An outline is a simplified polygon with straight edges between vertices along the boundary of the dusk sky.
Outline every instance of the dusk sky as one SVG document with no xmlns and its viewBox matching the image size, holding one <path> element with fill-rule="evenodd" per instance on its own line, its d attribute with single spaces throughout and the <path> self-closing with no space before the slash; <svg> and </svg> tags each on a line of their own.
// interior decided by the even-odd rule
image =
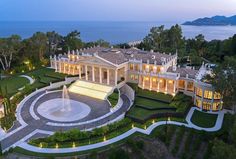
<svg viewBox="0 0 236 159">
<path fill-rule="evenodd" d="M 56 21 L 104 21 L 180 21 L 191 20 L 200 17 L 210 16 L 217 15 L 224 15 L 228 16 L 236 14 L 236 0 L 0 0 L 0 21 L 51 21 L 49 20 Z"/>
</svg>

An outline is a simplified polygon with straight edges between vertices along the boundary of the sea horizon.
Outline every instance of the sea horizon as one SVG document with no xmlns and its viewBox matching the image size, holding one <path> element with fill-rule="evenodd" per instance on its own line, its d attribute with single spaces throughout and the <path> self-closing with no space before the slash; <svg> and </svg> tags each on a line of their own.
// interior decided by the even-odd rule
<svg viewBox="0 0 236 159">
<path fill-rule="evenodd" d="M 86 42 L 95 41 L 101 39 L 105 40 L 113 44 L 126 43 L 132 41 L 142 40 L 148 33 L 151 27 L 163 25 L 167 28 L 169 28 L 173 25 L 178 24 L 181 26 L 183 32 L 183 36 L 187 38 L 193 38 L 199 34 L 203 34 L 206 40 L 210 41 L 215 39 L 220 40 L 226 39 L 236 34 L 236 26 L 198 26 L 180 25 L 184 22 L 176 21 L 90 21 L 53 21 L 36 21 L 28 20 L 30 21 L 23 20 L 25 21 L 0 21 L 0 37 L 7 37 L 13 34 L 20 35 L 23 39 L 31 37 L 35 32 L 42 32 L 55 31 L 64 36 L 70 32 L 74 30 L 78 30 L 81 34 L 81 39 Z"/>
</svg>

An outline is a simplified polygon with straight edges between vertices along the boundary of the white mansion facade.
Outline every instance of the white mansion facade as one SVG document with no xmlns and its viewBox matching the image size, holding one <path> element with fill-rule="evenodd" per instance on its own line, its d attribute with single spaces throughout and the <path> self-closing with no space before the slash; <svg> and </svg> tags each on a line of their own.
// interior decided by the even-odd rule
<svg viewBox="0 0 236 159">
<path fill-rule="evenodd" d="M 86 81 L 92 84 L 96 83 L 104 86 L 104 88 L 108 86 L 114 87 L 122 81 L 127 82 L 137 83 L 140 88 L 146 89 L 158 92 L 162 92 L 168 94 L 175 95 L 179 92 L 181 92 L 192 97 L 196 106 L 204 110 L 208 110 L 217 111 L 222 109 L 222 99 L 220 94 L 214 91 L 211 85 L 203 82 L 203 76 L 210 72 L 210 68 L 206 65 L 204 63 L 198 71 L 193 68 L 180 68 L 177 64 L 177 54 L 169 54 L 144 51 L 135 48 L 127 49 L 120 49 L 97 47 L 91 47 L 91 48 L 72 51 L 68 51 L 67 54 L 50 57 L 50 63 L 52 68 L 53 68 L 58 72 L 73 75 L 78 75 L 78 81 Z"/>
</svg>

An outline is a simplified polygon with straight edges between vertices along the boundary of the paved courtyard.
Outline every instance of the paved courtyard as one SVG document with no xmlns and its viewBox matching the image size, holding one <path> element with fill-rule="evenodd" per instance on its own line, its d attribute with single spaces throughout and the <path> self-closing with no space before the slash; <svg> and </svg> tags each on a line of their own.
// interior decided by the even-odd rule
<svg viewBox="0 0 236 159">
<path fill-rule="evenodd" d="M 91 110 L 89 114 L 85 117 L 79 120 L 74 121 L 70 122 L 66 122 L 54 121 L 46 118 L 40 115 L 37 111 L 38 106 L 49 99 L 60 98 L 63 92 L 59 91 L 51 92 L 41 91 L 31 97 L 23 103 L 22 107 L 18 113 L 17 111 L 18 118 L 22 121 L 16 121 L 14 125 L 8 132 L 1 142 L 2 150 L 7 150 L 9 147 L 18 145 L 20 143 L 26 140 L 26 141 L 32 138 L 48 136 L 49 135 L 56 131 L 62 131 L 77 128 L 81 130 L 89 129 L 101 126 L 110 122 L 118 118 L 122 114 L 127 111 L 130 105 L 130 102 L 126 95 L 121 93 L 122 105 L 119 109 L 113 112 L 110 112 L 110 106 L 108 102 L 104 100 L 99 100 L 92 98 L 75 94 L 69 94 L 71 99 L 87 104 Z"/>
</svg>

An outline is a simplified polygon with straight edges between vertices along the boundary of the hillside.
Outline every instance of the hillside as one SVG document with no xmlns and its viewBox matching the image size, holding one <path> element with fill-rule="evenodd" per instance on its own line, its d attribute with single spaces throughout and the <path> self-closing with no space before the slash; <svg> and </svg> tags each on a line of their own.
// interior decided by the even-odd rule
<svg viewBox="0 0 236 159">
<path fill-rule="evenodd" d="M 183 23 L 183 25 L 187 25 L 204 26 L 219 26 L 232 25 L 236 25 L 236 15 L 230 17 L 222 16 L 214 16 L 210 18 L 208 17 L 203 18 L 199 18 L 195 20 L 191 21 L 186 21 L 188 22 Z"/>
</svg>

